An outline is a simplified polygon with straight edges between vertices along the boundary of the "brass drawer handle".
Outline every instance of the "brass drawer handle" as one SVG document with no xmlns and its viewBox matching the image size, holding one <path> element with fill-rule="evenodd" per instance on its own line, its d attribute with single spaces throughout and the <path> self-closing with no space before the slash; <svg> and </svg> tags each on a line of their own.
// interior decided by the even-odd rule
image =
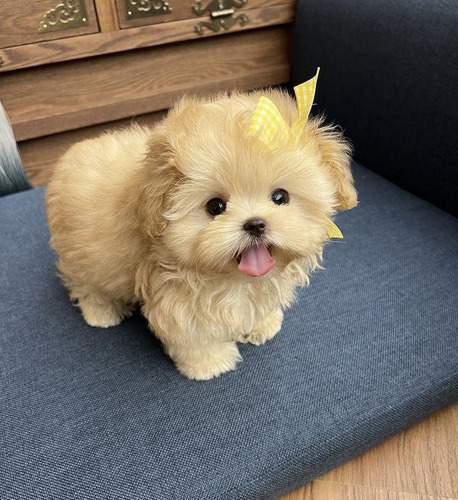
<svg viewBox="0 0 458 500">
<path fill-rule="evenodd" d="M 204 35 L 204 28 L 205 28 L 214 32 L 219 32 L 221 28 L 227 30 L 231 29 L 234 25 L 238 24 L 242 26 L 246 25 L 249 21 L 248 17 L 244 14 L 240 14 L 236 17 L 232 17 L 235 12 L 235 8 L 239 8 L 243 7 L 247 4 L 247 0 L 211 0 L 209 4 L 203 9 L 201 0 L 196 0 L 192 7 L 193 12 L 199 16 L 206 14 L 210 14 L 211 21 L 207 22 L 200 22 L 195 25 L 194 30 L 198 35 Z"/>
<path fill-rule="evenodd" d="M 212 12 L 211 11 L 211 16 L 212 18 L 216 18 L 223 17 L 231 15 L 235 13 L 235 9 L 233 8 L 229 9 L 228 9 Z"/>
</svg>

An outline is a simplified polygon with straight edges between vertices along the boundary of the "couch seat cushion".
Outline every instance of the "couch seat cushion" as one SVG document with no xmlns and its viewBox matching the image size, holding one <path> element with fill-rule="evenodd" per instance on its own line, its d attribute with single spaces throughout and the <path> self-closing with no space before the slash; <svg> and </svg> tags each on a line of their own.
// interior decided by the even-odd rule
<svg viewBox="0 0 458 500">
<path fill-rule="evenodd" d="M 0 198 L 0 493 L 1 500 L 69 499 L 196 500 L 269 499 L 295 488 L 382 441 L 458 398 L 458 220 L 361 167 L 354 165 L 361 205 L 337 218 L 346 239 L 328 244 L 325 251 L 325 271 L 316 272 L 309 288 L 301 290 L 297 304 L 287 312 L 282 333 L 262 347 L 240 345 L 244 360 L 236 371 L 207 382 L 190 381 L 179 375 L 139 313 L 112 330 L 94 329 L 85 324 L 78 309 L 72 305 L 54 270 L 55 256 L 49 248 L 42 188 Z"/>
</svg>

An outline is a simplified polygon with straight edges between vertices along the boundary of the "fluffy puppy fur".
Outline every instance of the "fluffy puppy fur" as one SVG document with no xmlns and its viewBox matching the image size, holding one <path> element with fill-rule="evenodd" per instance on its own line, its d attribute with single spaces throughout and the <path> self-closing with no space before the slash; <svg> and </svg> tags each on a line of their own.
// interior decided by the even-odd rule
<svg viewBox="0 0 458 500">
<path fill-rule="evenodd" d="M 355 207 L 357 198 L 350 169 L 350 148 L 336 128 L 323 125 L 321 119 L 309 119 L 299 146 L 287 145 L 270 152 L 257 137 L 247 135 L 250 118 L 261 93 L 246 94 L 218 95 L 208 99 L 185 98 L 178 102 L 161 123 L 152 129 L 136 126 L 76 144 L 58 162 L 45 196 L 52 244 L 58 255 L 57 267 L 72 299 L 77 301 L 88 324 L 97 327 L 109 327 L 119 324 L 139 302 L 151 328 L 181 373 L 192 379 L 209 379 L 234 368 L 241 359 L 236 342 L 250 342 L 258 346 L 272 338 L 281 328 L 284 308 L 291 306 L 297 286 L 308 283 L 308 274 L 317 267 L 327 236 L 328 221 L 335 211 Z M 245 250 L 265 244 L 275 261 L 275 266 L 263 276 L 251 277 L 239 270 L 238 261 Z M 290 126 L 298 114 L 295 103 L 286 93 L 273 90 L 261 92 L 273 100 Z M 251 235 L 242 227 L 252 217 L 265 220 L 267 230 L 259 237 Z M 226 212 L 212 218 L 206 211 L 206 201 L 216 197 L 227 202 Z M 272 202 L 272 192 L 280 188 L 289 192 L 289 202 L 280 206 Z"/>
</svg>

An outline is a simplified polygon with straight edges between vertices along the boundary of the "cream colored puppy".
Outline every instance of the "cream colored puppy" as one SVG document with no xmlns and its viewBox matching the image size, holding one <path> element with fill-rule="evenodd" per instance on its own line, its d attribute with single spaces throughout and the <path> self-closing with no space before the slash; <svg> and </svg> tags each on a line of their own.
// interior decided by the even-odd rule
<svg viewBox="0 0 458 500">
<path fill-rule="evenodd" d="M 284 309 L 293 303 L 297 286 L 308 283 L 308 273 L 317 267 L 327 236 L 329 220 L 337 209 L 347 209 L 356 205 L 357 199 L 350 170 L 349 146 L 335 129 L 323 126 L 320 120 L 309 120 L 298 146 L 284 146 L 271 151 L 258 138 L 247 135 L 250 119 L 260 93 L 217 95 L 205 100 L 185 98 L 175 105 L 161 124 L 151 129 L 136 126 L 74 145 L 57 164 L 47 191 L 46 202 L 52 245 L 58 255 L 58 269 L 73 299 L 77 301 L 88 324 L 97 327 L 117 326 L 139 302 L 150 326 L 181 373 L 192 379 L 209 379 L 234 368 L 241 359 L 236 342 L 250 342 L 258 346 L 272 338 L 281 328 Z M 297 115 L 296 103 L 286 94 L 273 90 L 266 93 L 291 125 Z"/>
</svg>

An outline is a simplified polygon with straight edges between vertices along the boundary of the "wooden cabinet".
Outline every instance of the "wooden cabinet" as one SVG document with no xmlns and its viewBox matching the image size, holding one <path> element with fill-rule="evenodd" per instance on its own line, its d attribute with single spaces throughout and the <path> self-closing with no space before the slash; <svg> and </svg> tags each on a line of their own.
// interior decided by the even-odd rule
<svg viewBox="0 0 458 500">
<path fill-rule="evenodd" d="M 99 31 L 93 0 L 3 0 L 0 4 L 0 48 L 11 47 L 61 38 L 72 37 L 94 33 Z"/>
<path fill-rule="evenodd" d="M 275 26 L 290 25 L 294 19 L 296 0 L 3 0 L 0 6 L 0 73 L 49 64 L 184 41 L 193 40 Z"/>
<path fill-rule="evenodd" d="M 53 0 L 2 0 L 9 7 L 0 18 L 0 98 L 10 118 L 18 141 L 31 141 L 39 156 L 40 137 L 50 152 L 49 145 L 60 143 L 51 136 L 103 124 L 144 114 L 159 113 L 184 92 L 198 94 L 237 88 L 245 90 L 284 83 L 289 80 L 290 63 L 289 44 L 290 28 L 294 18 L 295 0 L 190 0 L 61 0 L 68 7 L 84 4 L 85 14 L 78 20 L 83 26 L 56 26 L 49 31 L 40 32 L 39 27 L 47 13 L 62 5 Z M 164 11 L 153 13 L 151 9 Z"/>
</svg>

